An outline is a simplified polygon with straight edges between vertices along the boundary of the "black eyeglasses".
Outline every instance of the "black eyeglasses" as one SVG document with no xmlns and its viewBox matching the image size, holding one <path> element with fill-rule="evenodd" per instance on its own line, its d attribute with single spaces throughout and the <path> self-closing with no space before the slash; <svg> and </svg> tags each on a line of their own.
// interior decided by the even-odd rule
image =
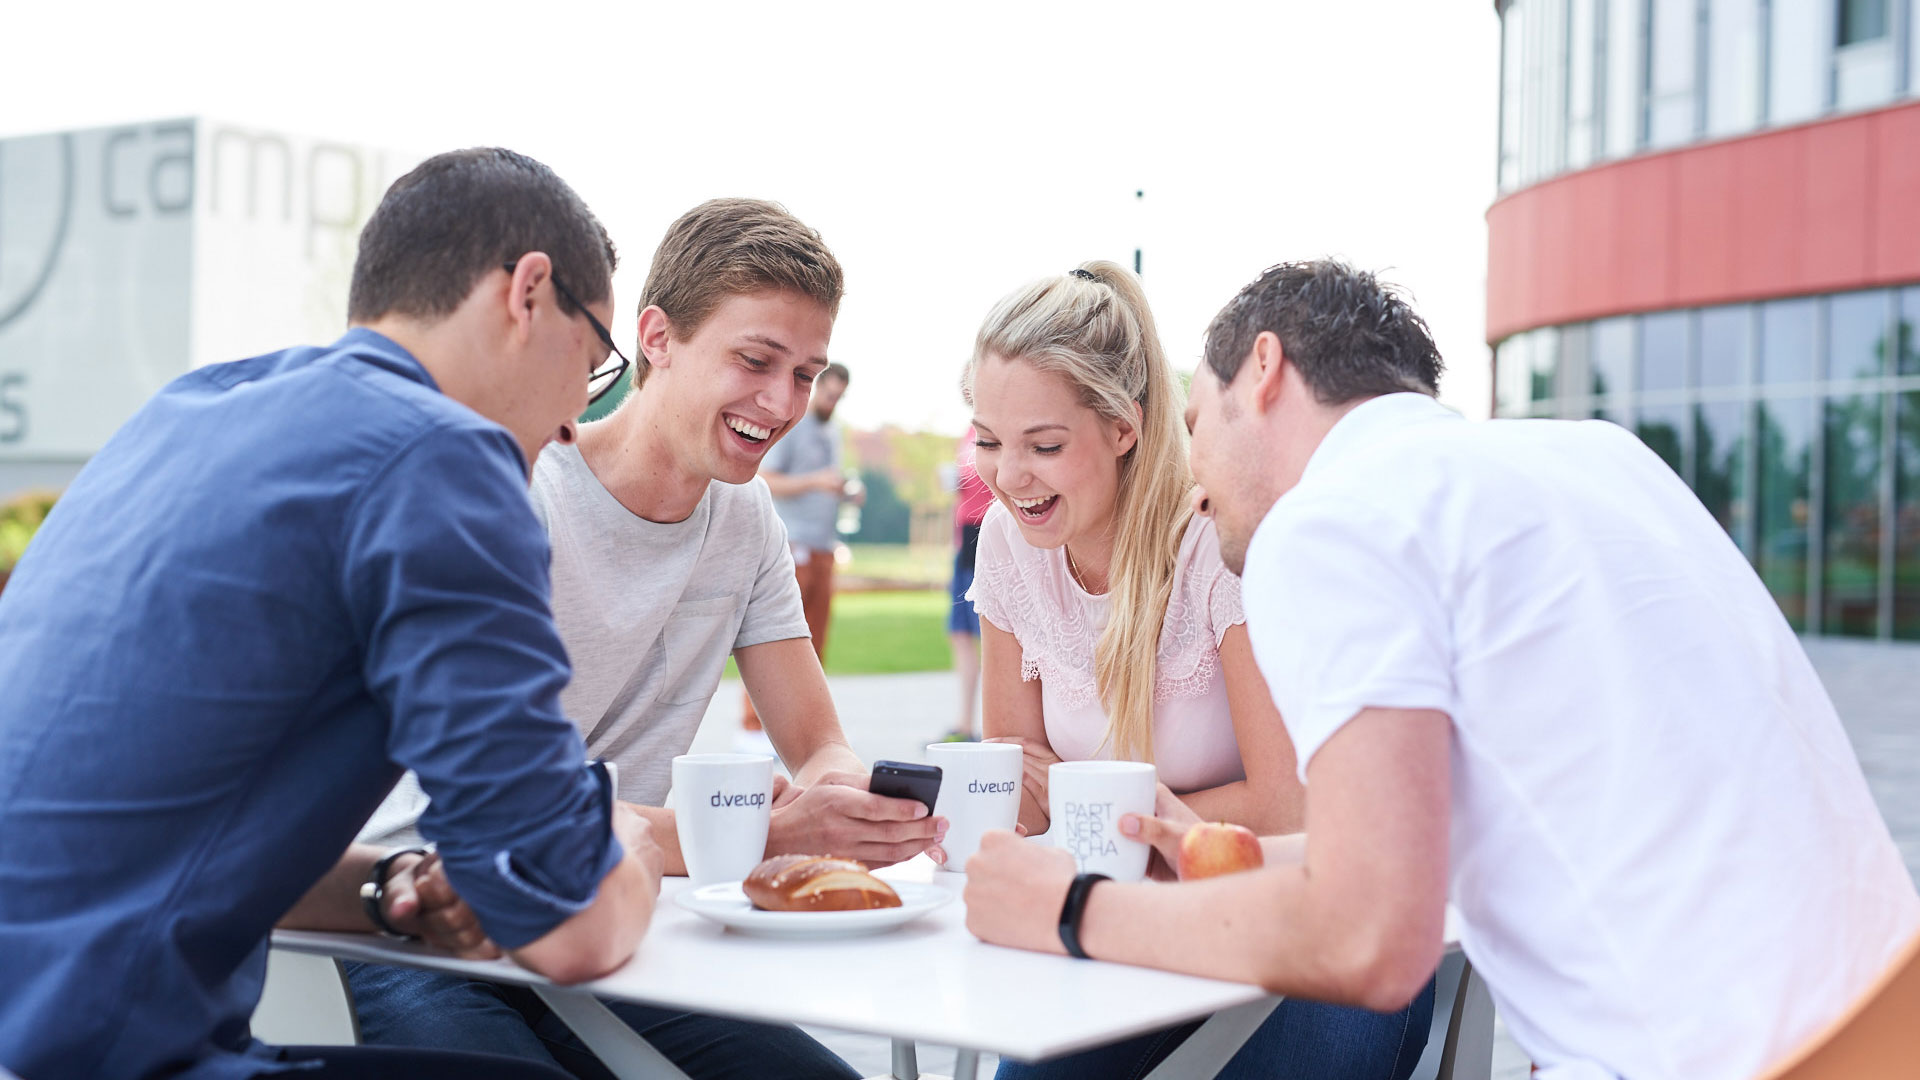
<svg viewBox="0 0 1920 1080">
<path fill-rule="evenodd" d="M 631 362 L 620 352 L 609 331 L 564 285 L 556 274 L 549 274 L 556 291 L 584 317 L 611 353 L 608 359 L 589 369 L 589 406 L 597 402 L 613 389 L 631 366 Z M 504 263 L 504 269 L 511 274 L 517 266 L 517 260 Z"/>
</svg>

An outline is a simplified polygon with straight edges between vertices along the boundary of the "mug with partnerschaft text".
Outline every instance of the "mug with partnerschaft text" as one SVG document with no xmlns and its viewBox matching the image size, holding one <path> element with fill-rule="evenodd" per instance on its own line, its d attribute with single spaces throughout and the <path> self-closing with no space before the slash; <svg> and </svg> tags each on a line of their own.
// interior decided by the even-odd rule
<svg viewBox="0 0 1920 1080">
<path fill-rule="evenodd" d="M 1139 881 L 1145 877 L 1150 845 L 1121 835 L 1118 820 L 1126 813 L 1153 815 L 1157 786 L 1156 768 L 1150 763 L 1119 761 L 1076 761 L 1051 764 L 1048 777 L 1050 820 L 1048 835 L 1054 845 L 1072 853 L 1080 873 L 1100 873 L 1118 881 Z"/>
</svg>

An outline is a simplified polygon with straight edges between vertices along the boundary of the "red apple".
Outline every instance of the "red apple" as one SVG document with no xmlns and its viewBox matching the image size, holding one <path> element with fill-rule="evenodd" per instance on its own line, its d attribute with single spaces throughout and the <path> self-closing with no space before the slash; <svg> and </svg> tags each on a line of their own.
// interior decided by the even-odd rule
<svg viewBox="0 0 1920 1080">
<path fill-rule="evenodd" d="M 1178 861 L 1178 874 L 1181 880 L 1192 880 L 1260 868 L 1265 863 L 1258 837 L 1250 830 L 1237 824 L 1203 822 L 1190 827 L 1182 839 Z"/>
</svg>

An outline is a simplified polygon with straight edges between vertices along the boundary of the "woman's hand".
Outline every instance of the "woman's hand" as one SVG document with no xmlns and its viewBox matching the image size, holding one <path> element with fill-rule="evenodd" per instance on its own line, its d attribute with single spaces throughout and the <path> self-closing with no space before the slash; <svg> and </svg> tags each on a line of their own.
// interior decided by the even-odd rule
<svg viewBox="0 0 1920 1080">
<path fill-rule="evenodd" d="M 1020 823 L 1027 832 L 1045 832 L 1050 826 L 1048 794 L 1048 768 L 1062 760 L 1045 740 L 1016 736 L 984 739 L 985 743 L 1003 743 L 1017 745 L 1021 748 L 1023 756 L 1023 801 Z"/>
</svg>

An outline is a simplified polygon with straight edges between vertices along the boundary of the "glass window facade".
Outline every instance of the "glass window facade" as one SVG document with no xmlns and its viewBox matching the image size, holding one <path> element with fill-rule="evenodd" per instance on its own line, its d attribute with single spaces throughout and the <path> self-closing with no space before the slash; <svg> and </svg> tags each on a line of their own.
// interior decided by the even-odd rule
<svg viewBox="0 0 1920 1080">
<path fill-rule="evenodd" d="M 1893 463 L 1894 473 L 1894 503 L 1891 588 L 1892 637 L 1920 641 L 1920 389 L 1897 395 Z"/>
<path fill-rule="evenodd" d="M 1810 549 L 1813 400 L 1807 397 L 1764 400 L 1758 409 L 1758 534 L 1754 562 L 1761 577 L 1795 631 L 1808 629 L 1808 564 Z"/>
<path fill-rule="evenodd" d="M 1696 0 L 1651 0 L 1649 32 L 1650 54 L 1647 91 L 1647 145 L 1651 148 L 1663 148 L 1691 142 L 1696 134 L 1695 94 L 1697 9 Z"/>
<path fill-rule="evenodd" d="M 1794 299 L 1763 304 L 1761 310 L 1761 343 L 1759 369 L 1760 381 L 1767 384 L 1786 385 L 1812 382 L 1814 369 L 1814 328 L 1815 302 L 1810 299 Z"/>
<path fill-rule="evenodd" d="M 1596 65 L 1601 32 L 1597 23 L 1603 0 L 1568 0 L 1567 127 L 1566 166 L 1570 169 L 1582 168 L 1595 161 L 1601 151 L 1596 140 L 1599 130 L 1599 70 Z"/>
<path fill-rule="evenodd" d="M 1639 376 L 1637 388 L 1643 392 L 1683 389 L 1687 386 L 1690 366 L 1689 343 L 1690 312 L 1670 311 L 1645 316 L 1642 320 L 1639 356 Z"/>
<path fill-rule="evenodd" d="M 1825 105 L 1828 60 L 1833 48 L 1830 5 L 1792 1 L 1771 5 L 1767 122 L 1774 124 L 1794 123 L 1820 115 Z"/>
<path fill-rule="evenodd" d="M 1902 290 L 1896 332 L 1897 375 L 1920 375 L 1920 287 Z"/>
<path fill-rule="evenodd" d="M 1693 485 L 1702 502 L 1743 551 L 1751 558 L 1749 469 L 1747 460 L 1753 407 L 1746 401 L 1714 401 L 1694 406 L 1693 459 Z"/>
<path fill-rule="evenodd" d="M 1761 120 L 1762 36 L 1760 0 L 1710 0 L 1708 12 L 1708 73 L 1704 81 L 1707 97 L 1707 135 L 1724 136 L 1757 129 Z"/>
<path fill-rule="evenodd" d="M 1883 397 L 1875 394 L 1828 399 L 1825 405 L 1822 530 L 1822 632 L 1835 635 L 1871 637 L 1879 636 L 1882 530 L 1880 497 L 1883 441 Z"/>
<path fill-rule="evenodd" d="M 1624 404 L 1628 392 L 1632 389 L 1630 374 L 1634 366 L 1636 349 L 1636 320 L 1630 316 L 1598 321 L 1591 326 L 1590 381 L 1590 394 L 1604 402 L 1615 399 Z"/>
<path fill-rule="evenodd" d="M 1878 377 L 1886 372 L 1888 365 L 1888 331 L 1889 297 L 1883 290 L 1833 296 L 1828 303 L 1828 327 L 1827 374 L 1830 379 L 1854 379 Z"/>
<path fill-rule="evenodd" d="M 1839 0 L 1840 15 L 1838 45 L 1844 46 L 1887 38 L 1890 29 L 1888 0 Z"/>
<path fill-rule="evenodd" d="M 1704 390 L 1738 387 L 1746 381 L 1750 355 L 1752 310 L 1742 305 L 1702 310 L 1699 314 L 1698 331 L 1698 386 Z"/>
<path fill-rule="evenodd" d="M 1672 468 L 1683 477 L 1687 475 L 1687 439 L 1691 426 L 1691 411 L 1686 405 L 1666 403 L 1662 404 L 1643 404 L 1636 410 L 1634 432 Z"/>
<path fill-rule="evenodd" d="M 1596 162 L 1812 119 L 1830 112 L 1874 107 L 1920 91 L 1920 0 L 1507 0 L 1501 6 L 1503 54 L 1499 186 L 1505 192 Z"/>
<path fill-rule="evenodd" d="M 1603 140 L 1605 158 L 1629 156 L 1641 146 L 1642 128 L 1642 91 L 1645 77 L 1642 59 L 1644 42 L 1644 4 L 1635 0 L 1607 0 L 1604 50 L 1605 106 Z M 1531 177 L 1522 182 L 1530 182 L 1541 177 Z"/>
<path fill-rule="evenodd" d="M 1751 562 L 1794 629 L 1818 634 L 1920 640 L 1920 286 L 1618 317 L 1516 334 L 1496 347 L 1497 416 L 1604 417 L 1631 429 L 1684 479 Z"/>
</svg>

